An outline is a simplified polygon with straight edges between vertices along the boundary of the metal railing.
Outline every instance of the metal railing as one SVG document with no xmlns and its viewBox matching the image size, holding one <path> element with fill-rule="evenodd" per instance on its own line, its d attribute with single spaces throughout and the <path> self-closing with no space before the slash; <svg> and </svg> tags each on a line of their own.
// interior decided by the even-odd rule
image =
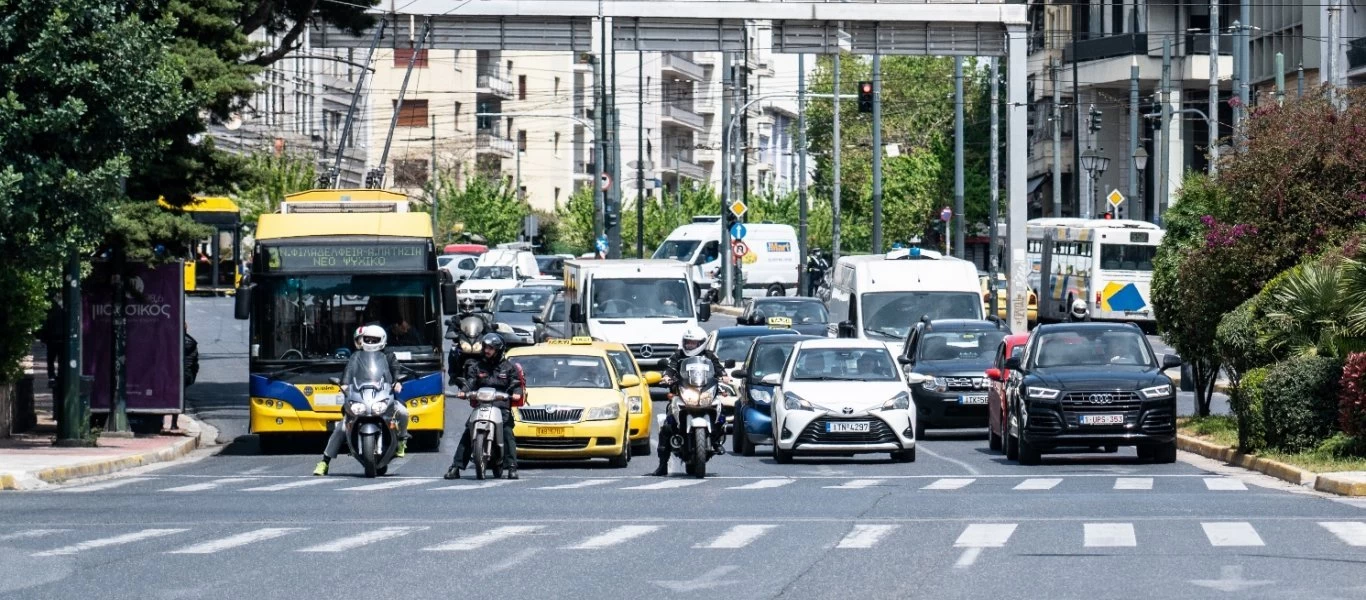
<svg viewBox="0 0 1366 600">
<path fill-rule="evenodd" d="M 506 137 L 496 130 L 479 130 L 476 135 L 476 152 L 493 152 L 507 156 L 513 156 L 516 150 L 516 145 L 514 141 Z"/>
<path fill-rule="evenodd" d="M 674 104 L 663 104 L 661 112 L 662 116 L 699 129 L 705 126 L 705 118 L 690 109 L 690 107 Z"/>
<path fill-rule="evenodd" d="M 702 81 L 704 76 L 704 69 L 690 58 L 679 53 L 666 53 L 662 55 L 661 66 L 663 70 L 677 73 L 695 81 Z"/>
<path fill-rule="evenodd" d="M 495 72 L 479 72 L 477 75 L 477 87 L 480 92 L 485 92 L 504 97 L 512 97 L 512 83 L 508 80 L 502 78 L 499 73 Z"/>
</svg>

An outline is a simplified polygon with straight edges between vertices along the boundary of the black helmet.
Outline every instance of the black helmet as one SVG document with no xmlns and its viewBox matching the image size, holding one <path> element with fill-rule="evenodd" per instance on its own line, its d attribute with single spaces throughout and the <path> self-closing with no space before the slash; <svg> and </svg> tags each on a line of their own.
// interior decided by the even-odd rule
<svg viewBox="0 0 1366 600">
<path fill-rule="evenodd" d="M 483 355 L 486 360 L 501 360 L 506 346 L 505 342 L 501 335 L 497 333 L 488 333 L 482 339 Z"/>
</svg>

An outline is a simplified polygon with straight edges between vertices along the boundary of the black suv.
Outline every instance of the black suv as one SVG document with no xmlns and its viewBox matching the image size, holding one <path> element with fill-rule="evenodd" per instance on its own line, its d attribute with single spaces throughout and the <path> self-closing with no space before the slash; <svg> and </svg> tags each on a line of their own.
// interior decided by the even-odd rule
<svg viewBox="0 0 1366 600">
<path fill-rule="evenodd" d="M 1156 356 L 1142 331 L 1134 324 L 1091 323 L 1044 324 L 1033 331 L 1022 355 L 1007 359 L 1006 366 L 1012 371 L 1005 388 L 1009 403 L 1005 439 L 1007 457 L 1026 465 L 1039 464 L 1041 450 L 1067 446 L 1137 446 L 1139 458 L 1167 464 L 1176 461 L 1176 388 L 1164 370 L 1181 366 L 1179 355 Z"/>
<path fill-rule="evenodd" d="M 926 428 L 980 428 L 988 425 L 988 387 L 985 374 L 1005 336 L 1010 334 L 1008 326 L 999 320 L 930 319 L 926 316 L 911 329 L 899 357 L 907 376 L 917 410 L 916 433 L 919 439 Z"/>
</svg>

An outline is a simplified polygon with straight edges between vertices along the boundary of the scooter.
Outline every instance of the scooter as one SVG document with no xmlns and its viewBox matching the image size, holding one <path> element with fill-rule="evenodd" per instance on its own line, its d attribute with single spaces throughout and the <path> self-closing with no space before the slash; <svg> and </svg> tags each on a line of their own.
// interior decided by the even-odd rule
<svg viewBox="0 0 1366 600">
<path fill-rule="evenodd" d="M 472 399 L 476 405 L 468 420 L 470 435 L 472 458 L 476 479 L 483 480 L 487 471 L 491 470 L 495 479 L 502 478 L 503 472 L 504 424 L 502 410 L 494 403 L 509 401 L 509 395 L 486 387 L 473 392 Z"/>
<path fill-rule="evenodd" d="M 668 415 L 675 425 L 675 434 L 668 440 L 671 453 L 685 463 L 687 474 L 704 479 L 706 472 L 706 463 L 713 454 L 711 443 L 711 431 L 716 422 L 716 416 L 721 409 L 718 391 L 718 378 L 709 359 L 699 356 L 685 359 L 678 366 L 677 394 L 670 393 Z"/>
</svg>

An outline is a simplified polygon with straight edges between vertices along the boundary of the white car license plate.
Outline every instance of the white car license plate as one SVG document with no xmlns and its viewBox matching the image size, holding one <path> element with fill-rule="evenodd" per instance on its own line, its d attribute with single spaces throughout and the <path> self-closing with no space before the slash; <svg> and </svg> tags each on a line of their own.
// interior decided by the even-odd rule
<svg viewBox="0 0 1366 600">
<path fill-rule="evenodd" d="M 827 432 L 832 433 L 842 433 L 871 432 L 870 422 L 827 422 Z"/>
<path fill-rule="evenodd" d="M 1081 415 L 1079 420 L 1082 425 L 1117 425 L 1125 423 L 1124 415 L 1114 414 L 1116 415 Z"/>
<path fill-rule="evenodd" d="M 342 394 L 338 393 L 339 394 L 315 394 L 313 397 L 313 402 L 314 406 L 339 406 L 342 402 Z"/>
<path fill-rule="evenodd" d="M 988 401 L 988 397 L 984 393 L 979 395 L 959 395 L 959 403 L 965 405 L 985 405 Z"/>
</svg>

